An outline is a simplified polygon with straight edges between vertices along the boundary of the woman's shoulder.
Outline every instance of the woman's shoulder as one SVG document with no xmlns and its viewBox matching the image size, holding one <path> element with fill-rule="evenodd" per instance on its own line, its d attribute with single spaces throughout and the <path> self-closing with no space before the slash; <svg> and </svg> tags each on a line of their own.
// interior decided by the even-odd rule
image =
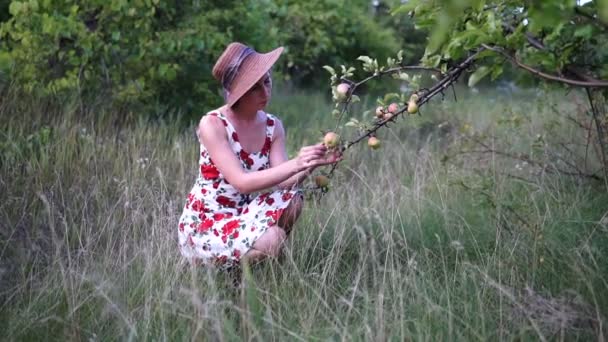
<svg viewBox="0 0 608 342">
<path fill-rule="evenodd" d="M 200 140 L 201 135 L 205 130 L 208 134 L 212 131 L 217 132 L 224 129 L 227 125 L 227 123 L 220 110 L 221 106 L 220 108 L 209 111 L 202 116 L 196 129 L 196 133 Z"/>
</svg>

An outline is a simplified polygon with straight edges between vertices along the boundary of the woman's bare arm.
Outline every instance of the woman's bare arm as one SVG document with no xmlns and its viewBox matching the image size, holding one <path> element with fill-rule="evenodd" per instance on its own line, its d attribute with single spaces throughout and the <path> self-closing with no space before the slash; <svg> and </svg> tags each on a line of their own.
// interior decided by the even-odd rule
<svg viewBox="0 0 608 342">
<path fill-rule="evenodd" d="M 321 145 L 308 146 L 301 149 L 297 157 L 265 170 L 249 172 L 245 171 L 240 162 L 233 152 L 230 145 L 224 126 L 220 119 L 212 115 L 206 115 L 201 119 L 197 133 L 200 141 L 206 148 L 211 158 L 218 169 L 224 176 L 228 182 L 236 188 L 240 193 L 250 193 L 274 187 L 300 172 L 314 166 L 319 164 L 325 152 L 325 148 Z"/>
<path fill-rule="evenodd" d="M 286 146 L 285 131 L 281 121 L 277 119 L 275 121 L 275 127 L 273 141 L 270 151 L 270 167 L 272 168 L 282 164 L 288 161 L 288 156 L 286 150 Z M 328 158 L 322 158 L 323 163 L 319 165 L 314 165 L 299 172 L 279 184 L 278 187 L 282 189 L 289 189 L 300 185 L 318 166 L 339 161 L 339 159 L 335 158 L 331 159 L 332 155 Z"/>
</svg>

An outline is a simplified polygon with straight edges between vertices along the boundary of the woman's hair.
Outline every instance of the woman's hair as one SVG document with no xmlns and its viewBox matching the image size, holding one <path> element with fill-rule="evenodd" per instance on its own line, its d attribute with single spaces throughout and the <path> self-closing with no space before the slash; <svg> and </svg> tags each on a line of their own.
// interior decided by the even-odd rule
<svg viewBox="0 0 608 342">
<path fill-rule="evenodd" d="M 252 48 L 248 47 L 242 51 L 237 57 L 233 59 L 227 67 L 222 77 L 222 83 L 224 100 L 227 101 L 230 88 L 234 79 L 238 72 L 238 70 L 245 59 L 249 56 L 255 52 Z"/>
</svg>

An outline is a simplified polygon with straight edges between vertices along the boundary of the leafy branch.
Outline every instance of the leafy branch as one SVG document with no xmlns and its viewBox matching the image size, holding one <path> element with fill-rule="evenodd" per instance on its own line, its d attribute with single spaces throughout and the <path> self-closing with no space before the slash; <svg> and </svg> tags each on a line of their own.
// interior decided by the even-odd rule
<svg viewBox="0 0 608 342">
<path fill-rule="evenodd" d="M 608 87 L 608 81 L 597 80 L 587 81 L 581 81 L 554 75 L 546 73 L 523 63 L 514 56 L 508 53 L 502 48 L 485 44 L 481 44 L 484 48 L 491 51 L 496 52 L 500 54 L 509 60 L 517 66 L 539 77 L 547 80 L 560 82 L 566 84 L 575 86 L 597 88 L 603 88 Z"/>
<path fill-rule="evenodd" d="M 353 86 L 350 90 L 349 95 L 343 108 L 344 113 L 352 97 L 353 90 L 359 86 L 376 78 L 404 70 L 419 70 L 435 72 L 439 73 L 442 78 L 429 88 L 421 89 L 414 94 L 417 96 L 410 99 L 418 108 L 426 103 L 439 94 L 444 94 L 445 90 L 454 84 L 459 78 L 474 62 L 479 55 L 486 48 L 481 48 L 472 53 L 465 59 L 443 73 L 439 69 L 422 66 L 403 66 L 386 70 L 381 72 L 377 72 L 370 76 L 358 82 L 341 78 Z M 392 122 L 400 115 L 408 111 L 408 107 L 404 107 L 399 110 L 389 117 L 377 120 L 372 127 L 365 129 L 360 135 L 349 141 L 347 141 L 339 147 L 339 152 L 342 153 L 354 145 L 360 142 L 364 139 L 374 136 L 376 131 Z M 338 164 L 333 164 L 328 174 L 331 178 Z"/>
</svg>

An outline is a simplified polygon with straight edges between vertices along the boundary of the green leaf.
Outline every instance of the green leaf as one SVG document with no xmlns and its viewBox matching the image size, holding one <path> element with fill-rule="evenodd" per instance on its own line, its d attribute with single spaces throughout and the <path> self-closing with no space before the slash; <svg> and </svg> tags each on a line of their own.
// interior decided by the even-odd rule
<svg viewBox="0 0 608 342">
<path fill-rule="evenodd" d="M 581 27 L 579 27 L 575 30 L 574 35 L 576 37 L 580 37 L 584 39 L 589 39 L 592 37 L 593 33 L 593 26 L 591 25 L 585 25 Z"/>
<path fill-rule="evenodd" d="M 469 76 L 468 83 L 468 87 L 472 87 L 476 84 L 488 74 L 491 70 L 489 67 L 485 66 L 480 66 L 474 73 Z"/>
<path fill-rule="evenodd" d="M 18 1 L 14 1 L 10 3 L 9 8 L 9 13 L 13 16 L 17 16 L 21 10 L 22 8 L 22 3 Z"/>
<path fill-rule="evenodd" d="M 362 56 L 364 55 L 357 57 L 357 60 L 361 61 L 365 64 L 372 64 L 373 62 L 373 60 L 368 56 Z"/>
<path fill-rule="evenodd" d="M 415 9 L 419 3 L 419 1 L 417 0 L 411 0 L 406 3 L 398 7 L 391 11 L 391 15 L 406 14 Z"/>
<path fill-rule="evenodd" d="M 494 64 L 496 65 L 492 68 L 491 79 L 492 80 L 494 80 L 500 76 L 503 72 L 503 66 L 500 64 Z"/>
<path fill-rule="evenodd" d="M 332 75 L 336 75 L 336 71 L 332 67 L 328 65 L 324 65 L 322 68 L 326 70 Z"/>
</svg>

